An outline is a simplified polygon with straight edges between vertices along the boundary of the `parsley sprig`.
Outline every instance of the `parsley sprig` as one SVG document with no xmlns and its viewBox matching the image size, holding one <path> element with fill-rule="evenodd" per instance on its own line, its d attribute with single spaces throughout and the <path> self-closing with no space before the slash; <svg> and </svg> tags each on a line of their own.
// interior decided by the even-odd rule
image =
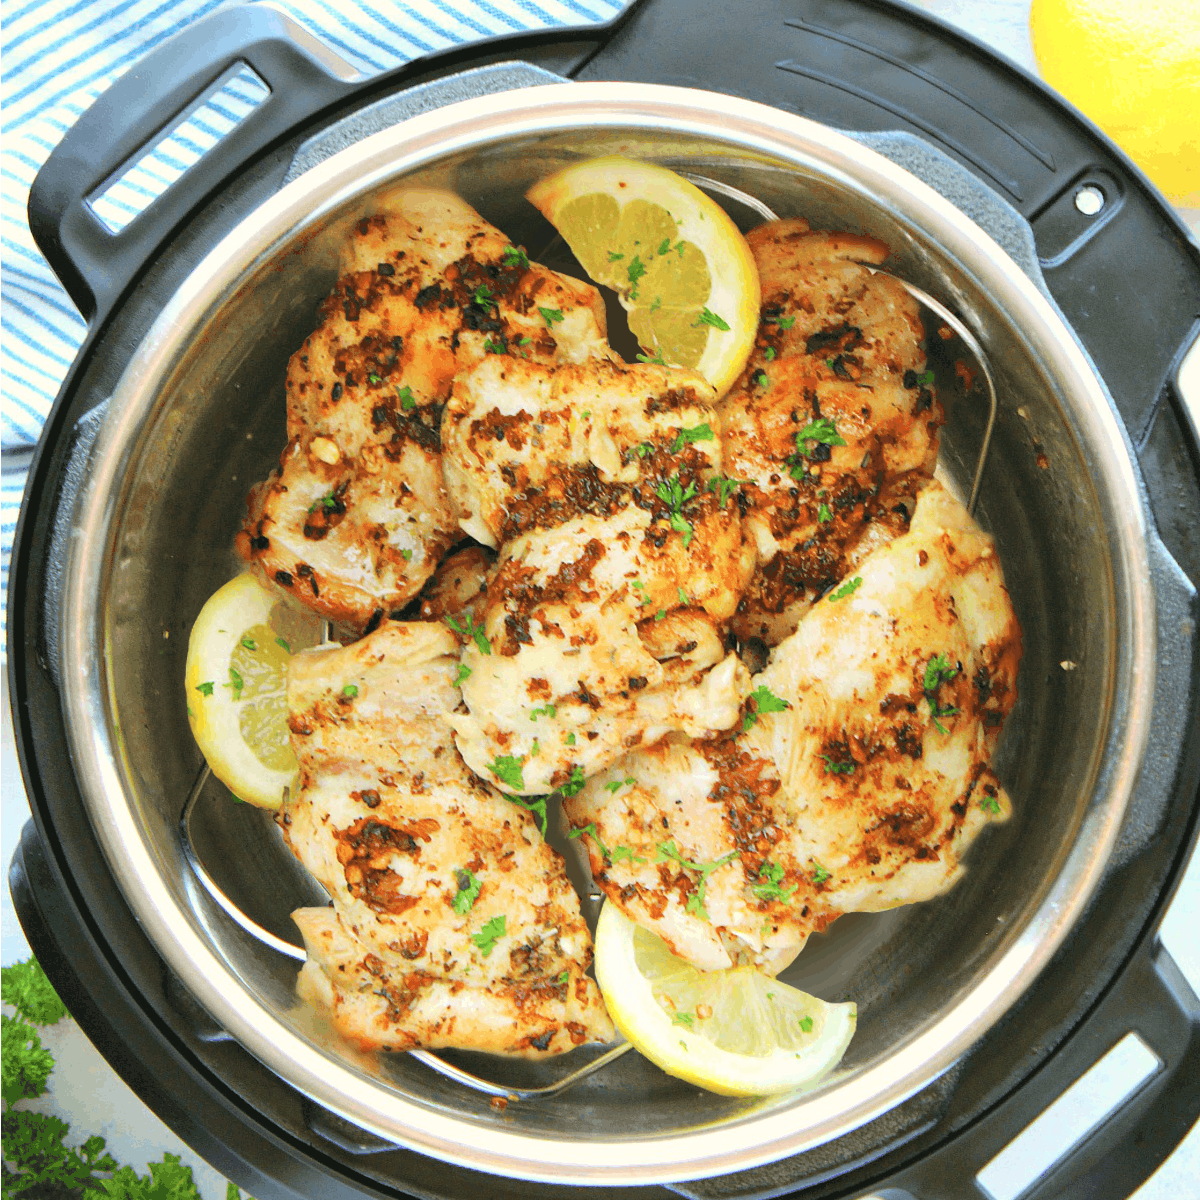
<svg viewBox="0 0 1200 1200">
<path fill-rule="evenodd" d="M 524 759 L 510 755 L 496 757 L 487 767 L 495 777 L 517 791 L 524 791 L 523 770 Z"/>
<path fill-rule="evenodd" d="M 748 704 L 752 704 L 753 708 L 748 708 L 743 718 L 743 732 L 747 731 L 757 723 L 759 715 L 786 711 L 790 706 L 788 702 L 772 693 L 766 685 L 760 685 L 753 691 L 748 699 Z"/>
<path fill-rule="evenodd" d="M 656 495 L 669 509 L 669 523 L 672 529 L 681 533 L 685 550 L 689 546 L 694 534 L 693 525 L 682 514 L 682 508 L 698 494 L 697 485 L 693 481 L 684 488 L 678 474 L 656 485 Z"/>
<path fill-rule="evenodd" d="M 594 821 L 583 826 L 572 829 L 568 834 L 569 839 L 574 840 L 585 834 L 593 840 L 607 863 L 612 864 L 625 861 L 641 864 L 647 863 L 645 858 L 634 854 L 630 847 L 623 845 L 618 845 L 610 849 L 603 843 L 598 834 Z"/>
<path fill-rule="evenodd" d="M 673 839 L 658 845 L 655 863 L 671 861 L 700 875 L 696 889 L 690 894 L 684 909 L 708 921 L 709 916 L 704 905 L 704 900 L 709 876 L 720 867 L 740 856 L 740 852 L 735 850 L 710 863 L 700 863 L 687 859 L 680 853 Z"/>
<path fill-rule="evenodd" d="M 452 908 L 454 912 L 461 915 L 466 913 L 473 907 L 481 891 L 482 883 L 468 868 L 461 868 L 454 871 L 457 887 L 452 903 Z"/>
<path fill-rule="evenodd" d="M 670 446 L 669 451 L 672 455 L 678 455 L 685 445 L 714 440 L 714 434 L 709 424 L 706 422 L 692 428 L 682 428 Z"/>
<path fill-rule="evenodd" d="M 957 676 L 958 671 L 944 654 L 940 652 L 929 660 L 924 670 L 923 687 L 925 697 L 930 707 L 931 718 L 935 727 L 945 736 L 950 731 L 942 724 L 939 718 L 958 714 L 959 710 L 953 706 L 943 706 L 938 703 L 937 692 L 942 683 L 950 682 Z"/>
<path fill-rule="evenodd" d="M 488 957 L 494 949 L 498 939 L 507 933 L 507 920 L 505 914 L 501 914 L 487 921 L 478 933 L 471 936 L 471 940 L 480 951 L 483 957 Z"/>
<path fill-rule="evenodd" d="M 750 887 L 753 894 L 760 899 L 787 902 L 797 890 L 798 884 L 785 888 L 781 886 L 785 873 L 783 866 L 764 860 L 759 872 L 758 881 Z"/>
<path fill-rule="evenodd" d="M 472 613 L 466 612 L 464 621 L 460 623 L 456 618 L 448 616 L 445 619 L 449 628 L 464 638 L 473 639 L 481 653 L 486 656 L 490 656 L 492 652 L 492 646 L 484 631 L 482 626 L 475 625 Z"/>
</svg>

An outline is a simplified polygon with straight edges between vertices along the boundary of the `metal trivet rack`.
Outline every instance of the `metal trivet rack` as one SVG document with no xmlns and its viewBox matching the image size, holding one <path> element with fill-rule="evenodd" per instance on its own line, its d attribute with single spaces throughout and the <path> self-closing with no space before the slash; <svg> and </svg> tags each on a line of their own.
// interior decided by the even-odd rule
<svg viewBox="0 0 1200 1200">
<path fill-rule="evenodd" d="M 270 949 L 302 963 L 307 959 L 305 949 L 274 934 L 257 923 L 228 897 L 197 855 L 191 834 L 191 817 L 211 773 L 206 762 L 201 769 L 186 800 L 179 822 L 179 834 L 185 859 L 196 878 L 215 902 L 244 930 Z M 976 508 L 996 420 L 998 404 L 995 383 L 982 347 L 965 323 L 940 301 L 904 279 L 873 264 L 861 264 L 874 273 L 888 275 L 949 327 L 975 359 L 987 393 L 988 414 L 966 508 L 972 516 Z M 471 1073 L 426 1050 L 412 1050 L 407 1053 L 435 1071 L 481 1093 L 510 1100 L 529 1100 L 554 1096 L 605 1067 L 634 1047 L 624 1040 L 614 1048 L 549 1085 L 533 1088 L 520 1088 L 494 1082 Z M 698 186 L 736 201 L 769 221 L 777 219 L 776 214 L 758 199 L 727 184 L 701 176 L 679 172 Z M 330 628 L 326 622 L 324 640 L 331 641 Z"/>
</svg>

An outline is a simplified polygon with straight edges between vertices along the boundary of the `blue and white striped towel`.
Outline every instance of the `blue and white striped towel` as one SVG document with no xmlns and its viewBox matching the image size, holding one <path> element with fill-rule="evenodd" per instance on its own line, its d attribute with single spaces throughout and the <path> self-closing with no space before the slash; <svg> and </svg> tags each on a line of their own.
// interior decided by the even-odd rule
<svg viewBox="0 0 1200 1200">
<path fill-rule="evenodd" d="M 83 335 L 84 323 L 34 245 L 25 219 L 29 188 L 40 166 L 77 117 L 124 71 L 181 28 L 221 7 L 223 0 L 0 0 L 3 120 L 2 191 L 3 256 L 0 280 L 3 475 L 0 479 L 1 578 L 7 605 L 9 559 L 25 480 L 23 449 L 33 446 Z M 611 19 L 623 6 L 619 0 L 285 0 L 273 2 L 365 74 L 381 72 L 441 48 L 487 37 L 537 28 L 587 24 Z M 140 204 L 164 188 L 258 100 L 254 79 L 235 81 L 95 205 L 105 222 L 119 229 Z"/>
</svg>

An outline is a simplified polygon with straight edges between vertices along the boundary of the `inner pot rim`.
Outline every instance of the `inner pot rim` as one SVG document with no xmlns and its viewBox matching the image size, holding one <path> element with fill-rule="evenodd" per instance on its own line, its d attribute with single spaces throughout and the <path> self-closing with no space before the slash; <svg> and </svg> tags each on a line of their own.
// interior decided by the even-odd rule
<svg viewBox="0 0 1200 1200">
<path fill-rule="evenodd" d="M 65 575 L 62 662 L 68 734 L 82 794 L 116 880 L 156 948 L 214 1019 L 256 1058 L 302 1093 L 360 1127 L 426 1154 L 485 1172 L 561 1183 L 642 1185 L 739 1171 L 812 1148 L 870 1121 L 938 1078 L 1016 1001 L 1056 950 L 1093 893 L 1114 844 L 1148 737 L 1155 673 L 1155 622 L 1141 497 L 1125 439 L 1105 392 L 1072 334 L 1045 298 L 993 240 L 934 190 L 871 150 L 819 124 L 754 102 L 688 89 L 655 85 L 571 83 L 526 89 L 458 103 L 373 135 L 310 170 L 249 216 L 215 247 L 173 296 L 131 358 L 115 391 L 92 455 L 92 473 L 78 500 Z M 1104 768 L 1073 845 L 1038 908 L 980 979 L 935 1021 L 881 1063 L 772 1111 L 689 1132 L 641 1140 L 554 1140 L 500 1129 L 435 1111 L 363 1079 L 294 1033 L 246 991 L 162 878 L 129 796 L 119 741 L 111 736 L 117 704 L 108 667 L 107 583 L 126 474 L 165 380 L 197 327 L 237 280 L 358 195 L 456 152 L 521 137 L 599 128 L 678 133 L 793 162 L 861 195 L 884 197 L 897 217 L 931 236 L 958 263 L 982 275 L 1053 380 L 1091 467 L 1113 545 L 1114 651 Z"/>
</svg>

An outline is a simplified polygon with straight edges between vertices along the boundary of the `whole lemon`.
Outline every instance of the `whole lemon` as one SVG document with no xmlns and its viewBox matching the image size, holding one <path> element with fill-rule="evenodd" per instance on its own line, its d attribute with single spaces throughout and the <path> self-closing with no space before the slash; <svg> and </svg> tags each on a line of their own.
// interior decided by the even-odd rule
<svg viewBox="0 0 1200 1200">
<path fill-rule="evenodd" d="M 1034 52 L 1046 80 L 1114 139 L 1174 203 L 1200 207 L 1200 0 L 1032 0 L 1031 29 Z"/>
</svg>

